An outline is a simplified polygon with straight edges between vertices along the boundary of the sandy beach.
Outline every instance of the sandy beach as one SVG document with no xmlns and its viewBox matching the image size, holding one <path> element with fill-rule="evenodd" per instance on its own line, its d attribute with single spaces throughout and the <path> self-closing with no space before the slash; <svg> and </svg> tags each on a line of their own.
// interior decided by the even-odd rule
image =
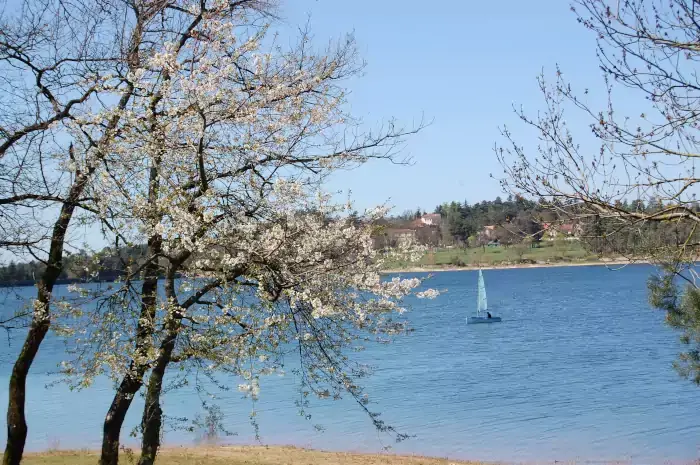
<svg viewBox="0 0 700 465">
<path fill-rule="evenodd" d="M 366 454 L 346 452 L 330 452 L 286 446 L 220 446 L 218 447 L 194 447 L 164 448 L 156 460 L 156 464 L 179 465 L 330 465 L 486 465 L 486 462 L 459 461 L 442 458 L 435 458 L 416 456 L 405 456 L 389 454 Z M 49 451 L 41 453 L 27 453 L 22 463 L 29 465 L 94 465 L 100 455 L 95 451 Z M 120 463 L 132 463 L 128 454 L 120 452 Z M 136 460 L 138 460 L 138 451 L 134 451 Z"/>
<path fill-rule="evenodd" d="M 156 460 L 156 464 L 180 465 L 388 465 L 494 465 L 500 462 L 465 461 L 453 460 L 448 458 L 428 457 L 412 455 L 376 454 L 368 454 L 348 452 L 334 452 L 285 446 L 212 446 L 210 447 L 180 447 L 164 448 Z M 92 465 L 96 463 L 99 455 L 97 451 L 49 451 L 41 453 L 27 453 L 22 463 L 29 465 Z M 535 462 L 539 464 L 576 464 L 595 463 L 599 465 L 622 464 L 630 464 L 630 461 L 607 461 L 585 462 L 553 461 L 551 462 Z M 130 459 L 138 460 L 138 455 L 133 456 L 120 452 L 120 463 L 136 463 Z M 522 465 L 535 464 L 532 462 L 523 462 Z"/>
</svg>

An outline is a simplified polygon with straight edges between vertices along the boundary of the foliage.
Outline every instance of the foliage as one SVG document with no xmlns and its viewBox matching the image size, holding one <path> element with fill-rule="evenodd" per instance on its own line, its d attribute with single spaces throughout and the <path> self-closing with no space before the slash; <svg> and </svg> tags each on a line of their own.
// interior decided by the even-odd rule
<svg viewBox="0 0 700 465">
<path fill-rule="evenodd" d="M 376 218 L 370 221 L 375 225 L 374 236 L 382 235 L 390 228 L 405 228 L 415 230 L 415 240 L 419 245 L 437 246 L 445 242 L 445 238 L 440 236 L 440 227 L 446 230 L 448 245 L 456 241 L 472 248 L 480 246 L 479 240 L 482 229 L 487 225 L 501 225 L 496 230 L 496 237 L 502 243 L 508 245 L 517 244 L 524 240 L 539 241 L 543 235 L 541 222 L 549 218 L 547 210 L 533 202 L 517 201 L 510 198 L 505 201 L 500 200 L 479 202 L 472 205 L 465 203 L 446 203 L 436 208 L 434 212 L 443 214 L 443 224 L 435 227 L 416 227 L 411 224 L 423 213 L 418 209 L 400 216 Z M 130 267 L 136 269 L 143 265 L 147 259 L 147 243 L 132 246 L 108 247 L 94 254 L 83 250 L 75 254 L 68 253 L 64 260 L 64 269 L 59 277 L 65 282 L 96 281 L 109 281 L 117 279 Z M 11 285 L 22 285 L 33 284 L 33 276 L 37 276 L 45 267 L 41 262 L 33 261 L 28 263 L 12 263 L 0 268 L 0 284 Z M 349 214 L 345 214 L 353 226 L 359 227 L 368 219 L 352 209 Z M 397 241 L 387 240 L 381 243 L 375 242 L 375 248 L 396 247 Z M 464 241 L 461 237 L 467 232 L 472 232 Z"/>
<path fill-rule="evenodd" d="M 678 284 L 678 276 L 683 276 L 683 271 L 678 269 L 672 270 L 666 267 L 662 272 L 650 278 L 648 286 L 650 292 L 649 299 L 651 305 L 666 312 L 666 322 L 681 332 L 680 340 L 684 345 L 688 346 L 688 350 L 682 353 L 675 365 L 681 375 L 692 380 L 695 384 L 700 385 L 700 291 L 692 280 L 688 281 L 681 278 L 682 285 Z"/>
</svg>

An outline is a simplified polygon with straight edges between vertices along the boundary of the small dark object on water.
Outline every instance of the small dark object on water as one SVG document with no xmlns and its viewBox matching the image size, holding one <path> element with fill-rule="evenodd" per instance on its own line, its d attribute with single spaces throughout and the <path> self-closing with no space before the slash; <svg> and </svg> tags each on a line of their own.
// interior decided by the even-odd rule
<svg viewBox="0 0 700 465">
<path fill-rule="evenodd" d="M 492 318 L 492 314 L 491 316 L 490 312 L 487 312 L 487 318 L 490 319 Z"/>
</svg>

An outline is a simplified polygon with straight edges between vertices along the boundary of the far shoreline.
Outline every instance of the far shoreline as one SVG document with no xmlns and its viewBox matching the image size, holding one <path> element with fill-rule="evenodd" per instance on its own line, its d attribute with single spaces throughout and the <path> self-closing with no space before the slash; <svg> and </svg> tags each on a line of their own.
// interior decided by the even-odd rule
<svg viewBox="0 0 700 465">
<path fill-rule="evenodd" d="M 622 267 L 633 265 L 648 265 L 651 263 L 647 260 L 608 259 L 608 260 L 560 262 L 542 263 L 506 264 L 488 265 L 468 265 L 462 266 L 444 265 L 418 266 L 402 268 L 382 270 L 380 274 L 424 273 L 449 272 L 458 271 L 494 270 L 517 269 L 546 268 L 595 266 Z"/>
<path fill-rule="evenodd" d="M 546 263 L 531 263 L 509 264 L 483 265 L 466 265 L 462 266 L 446 265 L 435 265 L 417 266 L 401 268 L 392 268 L 379 271 L 381 275 L 393 274 L 416 273 L 429 273 L 463 271 L 519 269 L 594 266 L 606 266 L 621 267 L 632 265 L 651 264 L 650 261 L 643 259 L 628 260 L 627 259 L 609 259 L 577 261 L 566 262 L 562 261 Z M 109 284 L 117 281 L 114 279 L 104 279 L 92 281 L 87 281 L 78 278 L 58 279 L 55 285 L 86 284 Z M 35 287 L 37 282 L 33 280 L 24 280 L 22 281 L 0 282 L 0 289 L 5 288 L 12 288 Z"/>
</svg>

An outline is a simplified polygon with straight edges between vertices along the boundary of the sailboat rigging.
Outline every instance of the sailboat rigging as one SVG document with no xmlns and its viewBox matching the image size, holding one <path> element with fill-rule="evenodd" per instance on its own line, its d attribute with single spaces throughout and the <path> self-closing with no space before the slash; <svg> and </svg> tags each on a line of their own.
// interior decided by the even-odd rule
<svg viewBox="0 0 700 465">
<path fill-rule="evenodd" d="M 477 310 L 476 317 L 467 317 L 467 324 L 484 323 L 490 323 L 501 322 L 501 317 L 492 316 L 488 309 L 486 290 L 482 270 L 479 268 L 478 281 Z"/>
</svg>

